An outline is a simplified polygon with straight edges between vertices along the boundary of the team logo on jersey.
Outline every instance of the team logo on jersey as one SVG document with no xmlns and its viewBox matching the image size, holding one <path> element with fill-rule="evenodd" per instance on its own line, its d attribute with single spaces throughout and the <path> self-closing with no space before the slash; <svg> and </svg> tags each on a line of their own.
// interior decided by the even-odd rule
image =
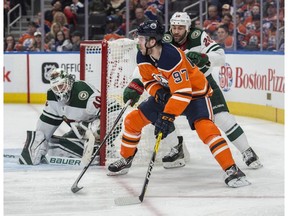
<svg viewBox="0 0 288 216">
<path fill-rule="evenodd" d="M 79 92 L 78 96 L 79 100 L 86 100 L 87 99 L 89 95 L 87 91 L 83 91 Z"/>
<path fill-rule="evenodd" d="M 163 86 L 165 87 L 169 87 L 168 84 L 168 80 L 161 75 L 159 74 L 152 74 L 153 78 L 157 81 Z"/>
<path fill-rule="evenodd" d="M 200 30 L 196 30 L 192 32 L 191 37 L 193 39 L 194 39 L 200 36 L 201 35 L 201 31 Z"/>
<path fill-rule="evenodd" d="M 165 42 L 170 43 L 172 42 L 172 36 L 169 34 L 164 34 L 163 38 L 161 39 Z"/>
</svg>

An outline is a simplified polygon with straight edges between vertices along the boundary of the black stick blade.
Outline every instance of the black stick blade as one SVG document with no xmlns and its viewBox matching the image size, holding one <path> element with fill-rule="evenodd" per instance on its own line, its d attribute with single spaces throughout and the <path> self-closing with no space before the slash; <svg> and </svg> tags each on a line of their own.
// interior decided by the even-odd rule
<svg viewBox="0 0 288 216">
<path fill-rule="evenodd" d="M 71 191 L 74 193 L 76 193 L 82 189 L 84 187 L 79 187 L 78 188 L 77 183 L 74 183 L 71 188 Z"/>
</svg>

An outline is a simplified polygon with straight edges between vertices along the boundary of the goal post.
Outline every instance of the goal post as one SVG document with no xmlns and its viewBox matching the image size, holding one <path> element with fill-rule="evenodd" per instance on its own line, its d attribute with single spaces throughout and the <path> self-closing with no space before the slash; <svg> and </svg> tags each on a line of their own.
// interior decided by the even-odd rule
<svg viewBox="0 0 288 216">
<path fill-rule="evenodd" d="M 100 134 L 100 139 L 102 140 L 109 128 L 113 125 L 113 121 L 117 115 L 120 108 L 124 106 L 122 96 L 124 88 L 128 85 L 132 78 L 133 71 L 136 66 L 136 60 L 137 48 L 135 40 L 124 38 L 112 41 L 102 40 L 104 41 L 83 41 L 80 45 L 80 79 L 85 80 L 96 87 L 97 89 L 101 90 L 101 108 L 100 123 L 101 127 Z M 105 165 L 106 160 L 109 159 L 114 158 L 117 151 L 113 142 L 115 140 L 115 136 L 120 133 L 121 127 L 118 126 L 115 132 L 100 151 L 100 165 Z"/>
<path fill-rule="evenodd" d="M 85 80 L 101 91 L 100 138 L 102 140 L 110 129 L 119 113 L 121 108 L 124 107 L 123 96 L 124 88 L 130 83 L 133 78 L 133 72 L 137 66 L 136 57 L 138 51 L 136 41 L 126 38 L 123 38 L 111 41 L 83 41 L 80 45 L 80 79 Z M 137 153 L 133 161 L 134 165 L 138 164 L 147 166 L 153 152 L 153 147 L 156 140 L 154 134 L 154 125 L 148 125 L 142 130 L 142 134 Z M 120 155 L 120 151 L 122 130 L 122 121 L 107 140 L 106 145 L 104 145 L 100 152 L 100 165 L 106 165 L 118 159 Z M 161 144 L 159 153 L 157 154 L 156 163 L 161 163 L 161 158 L 169 151 L 172 144 L 176 145 L 178 143 L 172 143 L 168 145 L 164 141 L 163 145 Z M 144 92 L 139 101 L 134 107 L 129 107 L 123 117 L 126 115 L 145 99 L 146 100 L 148 93 Z"/>
</svg>

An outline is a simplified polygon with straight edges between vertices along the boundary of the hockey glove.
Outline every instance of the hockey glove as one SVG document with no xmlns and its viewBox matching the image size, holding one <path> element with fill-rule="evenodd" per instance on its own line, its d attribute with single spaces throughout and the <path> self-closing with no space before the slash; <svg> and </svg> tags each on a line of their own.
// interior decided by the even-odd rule
<svg viewBox="0 0 288 216">
<path fill-rule="evenodd" d="M 132 101 L 130 105 L 132 106 L 139 101 L 140 97 L 143 93 L 144 89 L 144 86 L 142 82 L 138 79 L 133 79 L 129 84 L 129 85 L 124 89 L 123 98 L 125 104 L 130 98 Z"/>
<path fill-rule="evenodd" d="M 175 130 L 174 122 L 175 118 L 175 116 L 171 114 L 165 113 L 161 113 L 155 123 L 155 129 L 154 133 L 156 136 L 160 133 L 158 132 L 162 132 L 162 139 L 164 139 L 169 134 Z"/>
<path fill-rule="evenodd" d="M 209 59 L 207 55 L 203 53 L 195 52 L 191 51 L 191 52 L 186 53 L 186 57 L 190 59 L 188 60 L 192 60 L 190 61 L 195 64 L 197 67 L 201 68 L 206 65 L 209 65 L 210 64 Z"/>
<path fill-rule="evenodd" d="M 160 104 L 165 105 L 171 96 L 170 91 L 163 88 L 161 88 L 157 90 L 155 96 L 155 101 Z"/>
</svg>

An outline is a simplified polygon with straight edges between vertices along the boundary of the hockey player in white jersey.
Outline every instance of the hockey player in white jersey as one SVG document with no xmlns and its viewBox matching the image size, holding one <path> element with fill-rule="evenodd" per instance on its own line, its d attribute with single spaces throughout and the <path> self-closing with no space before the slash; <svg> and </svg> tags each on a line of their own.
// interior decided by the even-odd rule
<svg viewBox="0 0 288 216">
<path fill-rule="evenodd" d="M 189 16 L 186 12 L 175 12 L 171 18 L 170 23 L 170 30 L 164 34 L 163 41 L 171 44 L 182 49 L 190 60 L 199 67 L 199 68 L 205 75 L 214 92 L 211 98 L 211 102 L 213 107 L 213 112 L 215 116 L 215 123 L 226 135 L 229 139 L 243 155 L 243 159 L 248 167 L 255 169 L 262 167 L 262 164 L 254 151 L 249 144 L 246 136 L 242 128 L 236 121 L 234 116 L 230 113 L 225 99 L 221 90 L 215 81 L 211 73 L 214 67 L 221 66 L 225 64 L 225 51 L 213 40 L 209 36 L 205 31 L 197 28 L 191 27 L 191 20 Z M 184 151 L 186 148 L 182 136 L 174 131 L 169 137 L 170 143 L 175 143 L 172 138 L 178 137 L 178 144 L 174 146 L 168 154 L 162 158 L 164 168 L 173 168 L 185 166 L 185 161 L 189 160 L 188 151 Z M 133 80 L 124 91 L 124 102 L 132 99 L 134 102 L 139 100 L 140 95 L 137 89 L 143 85 L 137 75 L 137 69 Z M 162 92 L 161 95 L 165 100 L 169 98 L 170 94 L 167 92 Z"/>
<path fill-rule="evenodd" d="M 244 161 L 248 167 L 255 169 L 262 167 L 262 165 L 258 157 L 249 144 L 246 136 L 242 128 L 236 121 L 234 116 L 230 113 L 226 102 L 222 92 L 213 77 L 211 73 L 213 71 L 213 67 L 223 66 L 225 62 L 225 51 L 213 40 L 209 36 L 205 31 L 191 26 L 191 20 L 189 16 L 186 12 L 175 12 L 170 19 L 170 30 L 163 36 L 163 41 L 170 43 L 182 49 L 190 60 L 199 67 L 199 68 L 205 75 L 209 83 L 213 90 L 213 94 L 211 98 L 211 102 L 213 107 L 213 112 L 215 116 L 215 123 L 226 135 L 229 140 L 233 143 L 243 156 Z M 172 162 L 182 157 L 179 150 L 179 144 L 172 149 L 170 153 L 163 158 L 164 167 Z"/>
<path fill-rule="evenodd" d="M 19 164 L 34 165 L 41 164 L 41 161 L 45 162 L 45 156 L 47 153 L 51 156 L 82 158 L 83 162 L 86 163 L 91 159 L 93 152 L 99 143 L 100 137 L 100 122 L 99 118 L 101 101 L 100 92 L 91 85 L 84 81 L 75 81 L 75 76 L 66 72 L 64 69 L 56 68 L 50 74 L 50 84 L 51 88 L 47 91 L 47 100 L 41 116 L 39 117 L 35 131 L 27 131 L 27 137 L 26 142 L 19 159 Z M 71 128 L 71 130 L 62 136 L 57 136 L 53 135 L 63 121 L 67 123 Z M 122 108 L 115 102 L 111 102 L 108 106 L 118 106 L 118 111 Z M 119 127 L 116 131 L 120 131 Z"/>
</svg>

